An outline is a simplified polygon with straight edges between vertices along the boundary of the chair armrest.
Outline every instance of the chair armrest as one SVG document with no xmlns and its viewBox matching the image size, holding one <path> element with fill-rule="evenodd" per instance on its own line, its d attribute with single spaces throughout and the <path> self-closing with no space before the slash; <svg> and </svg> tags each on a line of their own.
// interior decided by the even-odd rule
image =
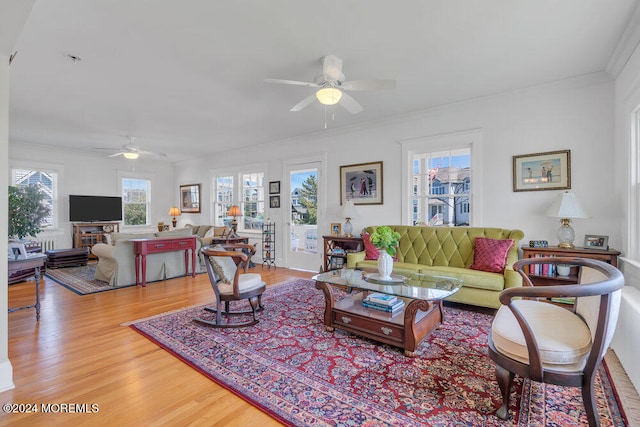
<svg viewBox="0 0 640 427">
<path fill-rule="evenodd" d="M 363 251 L 360 252 L 347 253 L 347 268 L 351 268 L 352 269 L 356 268 L 357 263 L 366 259 L 366 253 L 367 252 Z"/>
</svg>

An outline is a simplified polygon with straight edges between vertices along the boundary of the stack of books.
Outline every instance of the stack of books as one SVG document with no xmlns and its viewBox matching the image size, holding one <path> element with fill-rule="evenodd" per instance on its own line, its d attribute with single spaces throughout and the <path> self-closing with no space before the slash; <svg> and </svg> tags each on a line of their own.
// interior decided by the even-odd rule
<svg viewBox="0 0 640 427">
<path fill-rule="evenodd" d="M 403 300 L 397 298 L 396 296 L 379 293 L 372 293 L 363 299 L 362 304 L 364 306 L 370 308 L 387 312 L 393 314 L 400 312 L 404 308 L 405 304 Z"/>
</svg>

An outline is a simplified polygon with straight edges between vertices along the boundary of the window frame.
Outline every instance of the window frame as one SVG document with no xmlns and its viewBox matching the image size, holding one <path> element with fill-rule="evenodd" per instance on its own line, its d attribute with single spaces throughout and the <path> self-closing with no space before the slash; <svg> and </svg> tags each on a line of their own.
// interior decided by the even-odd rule
<svg viewBox="0 0 640 427">
<path fill-rule="evenodd" d="M 51 225 L 42 229 L 42 234 L 47 235 L 61 230 L 61 225 L 63 216 L 64 207 L 60 200 L 60 186 L 63 176 L 63 169 L 62 165 L 56 164 L 51 164 L 39 162 L 30 162 L 11 160 L 9 168 L 9 185 L 16 186 L 16 170 L 28 170 L 51 173 L 54 175 L 52 189 L 52 198 Z"/>
<path fill-rule="evenodd" d="M 482 224 L 483 211 L 481 194 L 482 184 L 482 153 L 483 129 L 478 129 L 439 135 L 429 136 L 400 141 L 402 153 L 402 198 L 401 202 L 402 214 L 402 224 L 412 226 L 414 209 L 413 198 L 414 187 L 413 182 L 413 160 L 415 155 L 468 148 L 471 156 L 471 188 L 468 196 L 471 209 L 469 216 L 469 225 Z"/>
<path fill-rule="evenodd" d="M 132 172 L 124 171 L 118 172 L 118 193 L 122 199 L 122 215 L 121 228 L 130 230 L 147 228 L 152 226 L 153 222 L 151 217 L 153 212 L 153 175 Z M 125 179 L 148 181 L 148 192 L 146 206 L 147 206 L 146 219 L 146 224 L 132 225 L 126 225 L 125 216 L 125 206 L 123 181 Z"/>
<path fill-rule="evenodd" d="M 217 201 L 218 193 L 218 179 L 231 176 L 233 180 L 231 204 L 239 206 L 243 215 L 239 217 L 237 231 L 245 233 L 261 233 L 261 229 L 257 229 L 245 228 L 244 214 L 245 210 L 244 191 L 243 177 L 246 175 L 255 174 L 262 175 L 262 201 L 257 200 L 257 203 L 262 203 L 262 215 L 265 216 L 267 212 L 267 206 L 264 199 L 267 189 L 266 176 L 267 178 L 266 166 L 263 164 L 251 164 L 236 168 L 232 168 L 218 169 L 211 171 L 211 201 L 211 223 L 218 226 L 227 225 L 233 219 L 226 215 L 227 211 L 223 212 L 219 212 L 223 203 Z"/>
</svg>

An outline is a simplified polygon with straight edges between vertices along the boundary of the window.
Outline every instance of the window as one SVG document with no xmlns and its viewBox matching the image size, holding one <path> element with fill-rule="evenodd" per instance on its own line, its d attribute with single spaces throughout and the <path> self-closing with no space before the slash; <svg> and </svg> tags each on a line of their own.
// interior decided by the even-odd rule
<svg viewBox="0 0 640 427">
<path fill-rule="evenodd" d="M 215 181 L 216 194 L 214 207 L 215 217 L 215 225 L 219 226 L 226 225 L 230 225 L 232 218 L 227 216 L 229 209 L 234 203 L 234 176 L 219 176 Z"/>
<path fill-rule="evenodd" d="M 230 206 L 239 204 L 243 217 L 238 222 L 238 230 L 261 230 L 264 219 L 264 213 L 265 209 L 264 202 L 264 173 L 260 172 L 252 172 L 250 173 L 240 173 L 236 176 L 232 174 L 226 174 L 214 177 L 215 199 L 213 208 L 215 221 L 215 225 L 230 225 L 234 218 L 227 216 Z"/>
<path fill-rule="evenodd" d="M 43 229 L 57 228 L 58 203 L 57 196 L 57 182 L 58 176 L 57 172 L 50 170 L 46 170 L 14 168 L 12 171 L 12 185 L 19 187 L 25 187 L 31 185 L 38 186 L 45 195 L 44 203 L 48 205 L 50 209 L 49 215 L 42 225 Z"/>
<path fill-rule="evenodd" d="M 150 188 L 151 184 L 150 180 L 127 178 L 122 178 L 122 192 L 123 212 L 124 226 L 150 225 L 149 217 L 151 198 Z"/>
<path fill-rule="evenodd" d="M 471 148 L 458 149 L 424 153 L 414 153 L 411 158 L 412 169 L 413 195 L 412 204 L 413 208 L 412 223 L 436 226 L 442 225 L 451 226 L 461 226 L 470 224 L 471 205 L 470 197 L 471 191 Z"/>
<path fill-rule="evenodd" d="M 251 173 L 242 175 L 242 204 L 241 208 L 244 216 L 244 230 L 257 229 L 261 229 L 264 219 L 264 173 Z"/>
</svg>

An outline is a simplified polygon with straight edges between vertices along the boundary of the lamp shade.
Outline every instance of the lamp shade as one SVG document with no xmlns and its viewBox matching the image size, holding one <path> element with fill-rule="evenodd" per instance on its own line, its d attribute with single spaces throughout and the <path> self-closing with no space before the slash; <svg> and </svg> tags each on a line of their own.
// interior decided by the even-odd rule
<svg viewBox="0 0 640 427">
<path fill-rule="evenodd" d="M 333 105 L 339 102 L 342 96 L 342 92 L 336 88 L 329 87 L 320 89 L 316 92 L 316 96 L 320 103 L 324 105 Z"/>
<path fill-rule="evenodd" d="M 575 194 L 567 191 L 558 195 L 546 213 L 546 216 L 561 218 L 588 218 L 589 216 L 585 210 L 582 207 Z"/>
<path fill-rule="evenodd" d="M 354 204 L 351 200 L 347 200 L 339 211 L 337 216 L 344 218 L 356 218 L 358 215 Z"/>
<path fill-rule="evenodd" d="M 135 152 L 126 152 L 122 154 L 126 159 L 133 160 L 137 159 L 139 156 L 139 154 Z"/>
<path fill-rule="evenodd" d="M 181 214 L 181 213 L 178 207 L 174 206 L 172 207 L 171 207 L 168 215 L 173 216 L 180 216 Z"/>
<path fill-rule="evenodd" d="M 239 206 L 235 205 L 231 205 L 228 212 L 228 216 L 232 216 L 236 217 L 237 216 L 241 216 L 242 214 Z"/>
</svg>

